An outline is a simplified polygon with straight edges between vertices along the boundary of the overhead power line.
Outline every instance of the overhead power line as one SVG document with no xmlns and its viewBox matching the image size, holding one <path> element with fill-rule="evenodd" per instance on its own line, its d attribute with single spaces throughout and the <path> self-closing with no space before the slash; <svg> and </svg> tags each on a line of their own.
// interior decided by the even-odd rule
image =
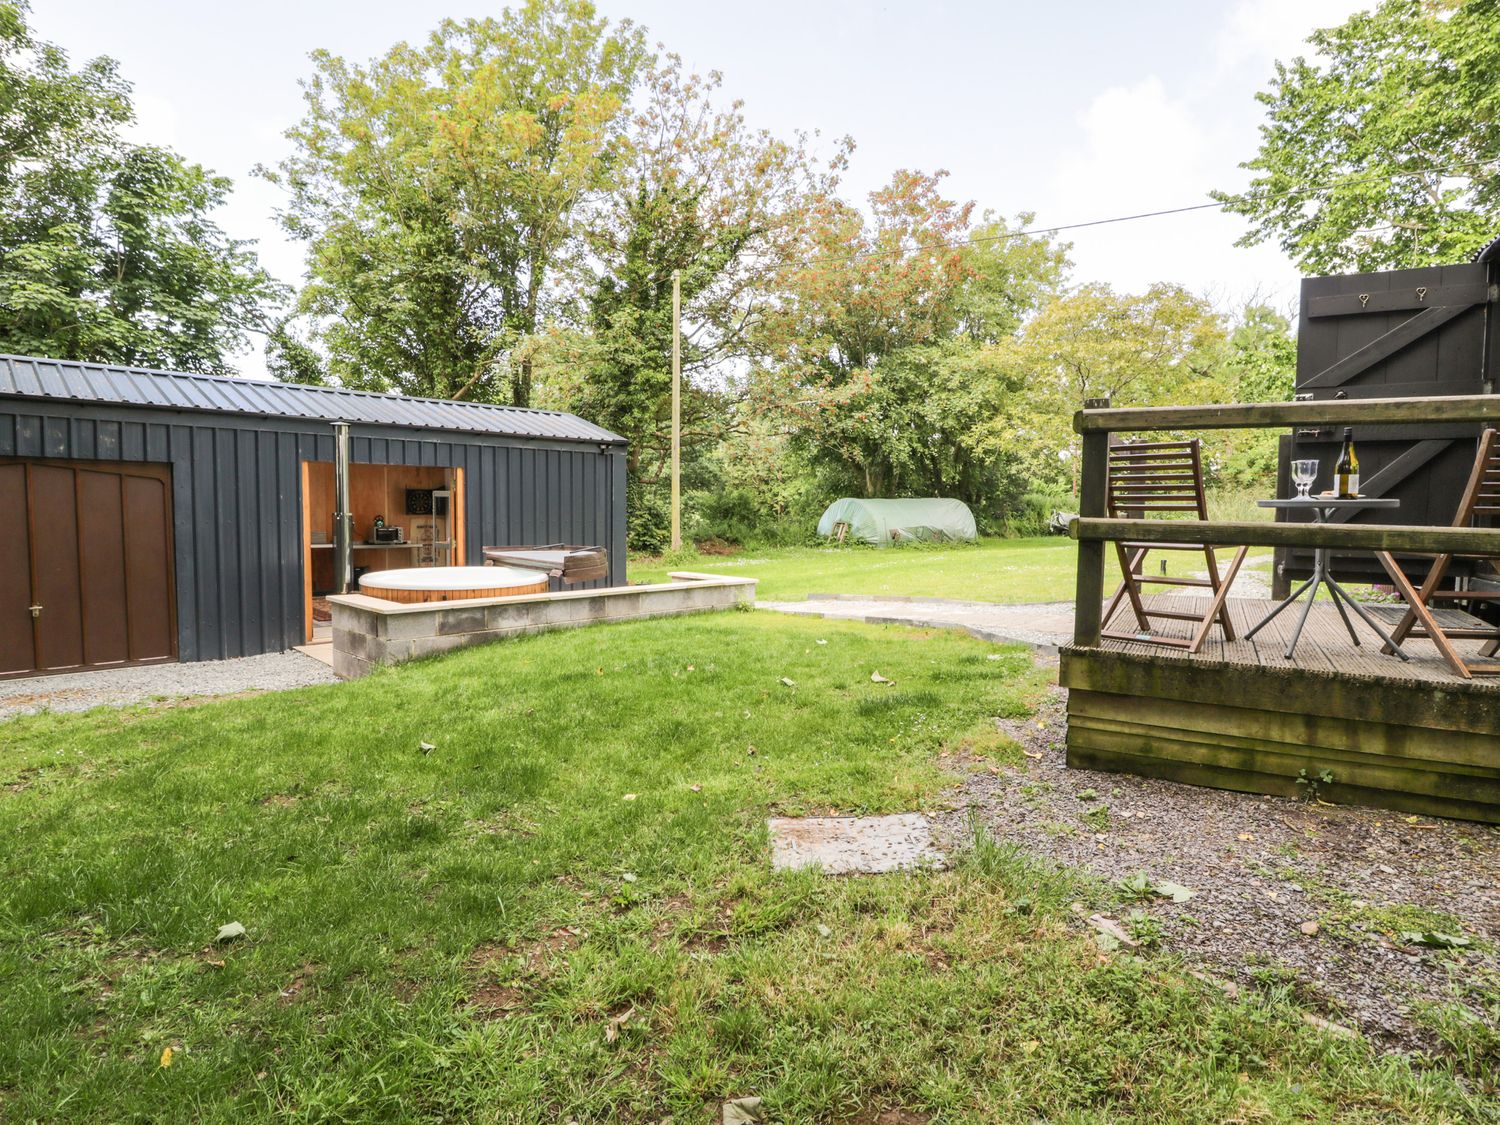
<svg viewBox="0 0 1500 1125">
<path fill-rule="evenodd" d="M 994 235 L 980 236 L 924 248 L 904 248 L 882 251 L 857 251 L 846 255 L 820 256 L 809 261 L 813 265 L 856 260 L 903 256 L 918 253 L 925 249 L 956 249 L 966 246 L 1055 234 L 1075 230 L 1169 216 L 1198 211 L 1224 209 L 1232 200 L 1224 200 L 1136 213 L 1042 228 L 1026 228 Z M 1444 168 L 1417 169 L 1358 179 L 1344 180 L 1331 184 L 1290 189 L 1270 194 L 1263 198 L 1278 199 L 1300 196 L 1313 197 L 1344 188 L 1423 175 L 1457 175 L 1464 171 L 1500 163 L 1499 158 L 1467 162 Z"/>
</svg>

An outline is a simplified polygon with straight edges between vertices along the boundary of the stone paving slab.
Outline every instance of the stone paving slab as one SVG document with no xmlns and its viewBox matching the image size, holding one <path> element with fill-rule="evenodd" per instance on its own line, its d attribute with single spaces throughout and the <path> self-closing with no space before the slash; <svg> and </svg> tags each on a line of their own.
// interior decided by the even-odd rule
<svg viewBox="0 0 1500 1125">
<path fill-rule="evenodd" d="M 920 812 L 870 817 L 833 817 L 769 818 L 768 825 L 771 833 L 773 870 L 784 870 L 820 867 L 825 874 L 880 873 L 924 867 L 942 867 L 944 856 L 933 844 L 929 822 Z"/>
</svg>

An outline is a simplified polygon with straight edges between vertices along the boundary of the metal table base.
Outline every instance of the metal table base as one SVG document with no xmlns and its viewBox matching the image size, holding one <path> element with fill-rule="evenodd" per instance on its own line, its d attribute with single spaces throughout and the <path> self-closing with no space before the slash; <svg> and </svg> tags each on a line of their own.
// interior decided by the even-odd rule
<svg viewBox="0 0 1500 1125">
<path fill-rule="evenodd" d="M 1361 642 L 1345 607 L 1352 609 L 1402 661 L 1409 661 L 1409 657 L 1375 618 L 1334 580 L 1329 570 L 1330 550 L 1318 547 L 1315 551 L 1315 563 L 1312 576 L 1244 635 L 1248 641 L 1307 591 L 1309 595 L 1285 653 L 1286 659 L 1291 659 L 1321 586 L 1325 586 L 1355 646 L 1360 646 Z M 1317 522 L 1323 522 L 1320 515 Z"/>
</svg>

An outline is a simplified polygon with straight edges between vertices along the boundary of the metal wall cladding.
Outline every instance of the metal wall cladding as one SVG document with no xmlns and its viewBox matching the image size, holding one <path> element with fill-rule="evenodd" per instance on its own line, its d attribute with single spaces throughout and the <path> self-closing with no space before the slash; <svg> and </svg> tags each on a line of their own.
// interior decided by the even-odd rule
<svg viewBox="0 0 1500 1125">
<path fill-rule="evenodd" d="M 335 387 L 298 385 L 266 380 L 161 371 L 31 357 L 0 355 L 0 393 L 39 398 L 261 416 L 276 419 L 300 419 L 575 441 L 623 443 L 623 438 L 575 416 L 560 412 L 356 391 Z"/>
<path fill-rule="evenodd" d="M 301 461 L 333 461 L 332 428 L 315 422 L 6 398 L 0 395 L 0 456 L 161 463 L 171 466 L 179 659 L 186 661 L 221 659 L 281 650 L 304 641 Z M 625 447 L 619 444 L 518 439 L 487 435 L 416 432 L 355 425 L 351 453 L 356 462 L 456 467 L 464 469 L 466 558 L 478 560 L 482 546 L 566 541 L 607 546 L 611 556 L 609 585 L 625 582 Z"/>
</svg>

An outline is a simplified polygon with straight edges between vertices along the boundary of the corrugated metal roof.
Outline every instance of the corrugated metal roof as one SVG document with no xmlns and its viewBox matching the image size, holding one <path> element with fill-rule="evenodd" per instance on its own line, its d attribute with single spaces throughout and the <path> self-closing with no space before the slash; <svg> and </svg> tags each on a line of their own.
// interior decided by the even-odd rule
<svg viewBox="0 0 1500 1125">
<path fill-rule="evenodd" d="M 194 374 L 0 354 L 0 395 L 326 421 L 601 443 L 624 443 L 624 438 L 567 413 L 231 377 Z"/>
</svg>

